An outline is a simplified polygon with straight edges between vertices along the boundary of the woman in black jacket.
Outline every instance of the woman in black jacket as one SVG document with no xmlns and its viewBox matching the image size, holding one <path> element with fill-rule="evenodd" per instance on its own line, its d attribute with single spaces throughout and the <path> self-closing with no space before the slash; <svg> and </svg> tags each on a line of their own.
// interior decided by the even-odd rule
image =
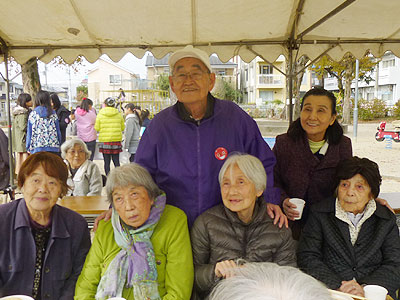
<svg viewBox="0 0 400 300">
<path fill-rule="evenodd" d="M 336 191 L 337 197 L 332 197 L 318 203 L 313 206 L 298 247 L 298 264 L 301 269 L 327 285 L 329 288 L 360 296 L 364 296 L 362 285 L 373 284 L 385 287 L 393 299 L 397 299 L 395 295 L 396 290 L 400 288 L 400 238 L 395 215 L 391 213 L 389 209 L 375 201 L 380 189 L 381 178 L 377 164 L 365 158 L 354 157 L 341 162 L 338 166 L 336 172 Z"/>
<path fill-rule="evenodd" d="M 61 133 L 61 144 L 65 143 L 66 137 L 66 129 L 70 121 L 69 119 L 70 111 L 64 107 L 61 103 L 57 94 L 53 92 L 50 96 L 53 109 L 55 110 L 59 121 L 59 125 Z"/>
<path fill-rule="evenodd" d="M 247 154 L 234 154 L 227 158 L 219 173 L 219 180 L 223 204 L 218 205 L 206 211 L 196 219 L 191 231 L 191 237 L 194 263 L 195 267 L 195 298 L 204 300 L 216 283 L 231 276 L 233 271 L 239 262 L 243 260 L 250 262 L 272 262 L 282 265 L 296 266 L 295 244 L 292 238 L 290 229 L 280 228 L 275 225 L 267 213 L 267 206 L 262 196 L 266 186 L 267 179 L 264 167 L 259 159 Z"/>
</svg>

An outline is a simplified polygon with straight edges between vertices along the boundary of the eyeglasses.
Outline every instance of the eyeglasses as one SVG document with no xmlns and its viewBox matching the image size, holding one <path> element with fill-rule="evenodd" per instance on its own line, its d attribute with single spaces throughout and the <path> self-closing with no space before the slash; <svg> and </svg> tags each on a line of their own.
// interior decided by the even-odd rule
<svg viewBox="0 0 400 300">
<path fill-rule="evenodd" d="M 184 73 L 178 73 L 173 75 L 173 78 L 178 82 L 182 82 L 186 81 L 189 77 L 193 80 L 201 80 L 203 76 L 203 74 L 208 73 L 210 72 L 204 72 L 200 70 L 197 71 L 190 72 Z"/>
</svg>

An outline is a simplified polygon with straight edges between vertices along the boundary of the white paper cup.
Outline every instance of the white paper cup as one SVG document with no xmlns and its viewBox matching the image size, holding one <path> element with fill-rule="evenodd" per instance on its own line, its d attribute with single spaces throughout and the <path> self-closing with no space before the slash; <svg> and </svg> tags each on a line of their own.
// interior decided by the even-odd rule
<svg viewBox="0 0 400 300">
<path fill-rule="evenodd" d="M 303 199 L 297 198 L 292 198 L 288 200 L 291 202 L 291 203 L 296 205 L 296 208 L 293 209 L 299 212 L 299 217 L 295 218 L 295 220 L 299 220 L 301 219 L 303 210 L 305 205 L 305 201 Z"/>
<path fill-rule="evenodd" d="M 381 286 L 377 285 L 366 285 L 365 287 L 364 285 L 364 290 L 365 298 L 367 298 L 369 300 L 385 300 L 387 295 L 388 291 L 387 289 Z"/>
</svg>

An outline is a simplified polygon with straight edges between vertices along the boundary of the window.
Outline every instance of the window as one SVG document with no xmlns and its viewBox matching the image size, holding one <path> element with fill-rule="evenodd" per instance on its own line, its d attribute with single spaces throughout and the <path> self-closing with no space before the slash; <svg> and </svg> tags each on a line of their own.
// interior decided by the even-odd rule
<svg viewBox="0 0 400 300">
<path fill-rule="evenodd" d="M 382 61 L 382 66 L 383 68 L 394 67 L 395 65 L 395 59 L 390 59 L 392 60 L 388 60 Z"/>
<path fill-rule="evenodd" d="M 265 91 L 261 90 L 260 92 L 259 90 L 259 98 L 262 98 L 264 102 L 265 101 L 273 101 L 274 99 L 274 92 L 272 91 Z"/>
<path fill-rule="evenodd" d="M 109 83 L 112 84 L 121 84 L 121 75 L 109 75 Z"/>
<path fill-rule="evenodd" d="M 260 65 L 260 74 L 272 74 L 273 72 L 273 67 L 270 65 Z"/>
<path fill-rule="evenodd" d="M 217 75 L 224 76 L 226 75 L 226 71 L 224 70 L 218 70 L 217 73 Z"/>
</svg>

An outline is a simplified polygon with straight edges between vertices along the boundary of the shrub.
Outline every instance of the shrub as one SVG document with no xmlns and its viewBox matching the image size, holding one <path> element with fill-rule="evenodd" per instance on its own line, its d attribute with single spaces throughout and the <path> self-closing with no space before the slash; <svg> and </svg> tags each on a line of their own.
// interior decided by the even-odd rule
<svg viewBox="0 0 400 300">
<path fill-rule="evenodd" d="M 361 120 L 372 120 L 386 117 L 389 111 L 389 110 L 386 105 L 386 101 L 377 99 L 369 100 L 359 99 L 358 104 L 359 105 L 358 112 L 358 118 Z"/>
<path fill-rule="evenodd" d="M 398 100 L 394 106 L 393 109 L 393 116 L 397 118 L 400 118 L 400 100 Z"/>
</svg>

